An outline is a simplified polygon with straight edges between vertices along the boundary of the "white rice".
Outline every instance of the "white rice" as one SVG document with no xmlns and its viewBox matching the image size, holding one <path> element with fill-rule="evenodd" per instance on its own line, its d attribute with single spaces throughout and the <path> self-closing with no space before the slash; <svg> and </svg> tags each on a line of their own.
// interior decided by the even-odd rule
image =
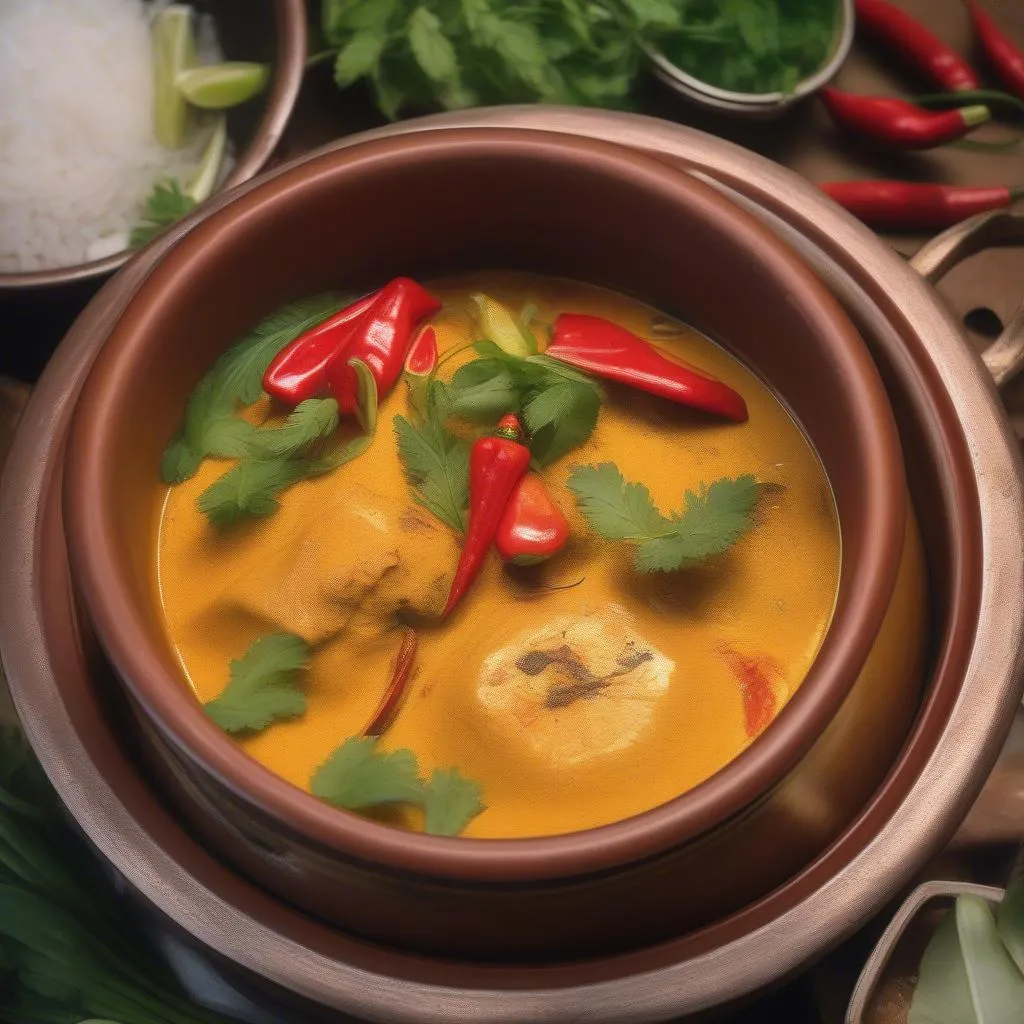
<svg viewBox="0 0 1024 1024">
<path fill-rule="evenodd" d="M 140 0 L 0 0 L 0 273 L 70 266 L 123 249 L 155 181 L 170 175 L 185 184 L 192 174 L 205 141 L 201 132 L 181 151 L 169 152 L 155 141 L 152 125 L 152 59 L 148 6 Z"/>
</svg>

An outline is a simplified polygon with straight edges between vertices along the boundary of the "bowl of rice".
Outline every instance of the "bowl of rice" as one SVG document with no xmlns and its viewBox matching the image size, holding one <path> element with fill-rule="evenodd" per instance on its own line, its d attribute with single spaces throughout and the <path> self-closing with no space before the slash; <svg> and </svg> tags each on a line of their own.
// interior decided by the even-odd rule
<svg viewBox="0 0 1024 1024">
<path fill-rule="evenodd" d="M 228 189 L 254 176 L 267 162 L 280 139 L 299 92 L 306 55 L 306 20 L 303 0 L 279 0 L 254 6 L 246 0 L 195 0 L 189 4 L 149 0 L 0 0 L 0 293 L 99 280 L 117 270 L 150 238 L 215 192 Z"/>
</svg>

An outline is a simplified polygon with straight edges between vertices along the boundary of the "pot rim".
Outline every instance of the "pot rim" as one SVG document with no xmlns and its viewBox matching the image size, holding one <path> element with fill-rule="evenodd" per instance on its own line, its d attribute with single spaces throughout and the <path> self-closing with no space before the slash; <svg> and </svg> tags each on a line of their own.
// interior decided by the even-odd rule
<svg viewBox="0 0 1024 1024">
<path fill-rule="evenodd" d="M 197 845 L 151 793 L 110 732 L 78 726 L 102 723 L 95 704 L 86 724 L 72 718 L 56 680 L 86 668 L 80 642 L 49 646 L 50 629 L 73 627 L 65 552 L 51 577 L 59 586 L 39 590 L 50 539 L 39 526 L 55 487 L 70 411 L 95 352 L 100 321 L 118 316 L 163 249 L 147 252 L 95 298 L 51 361 L 27 409 L 0 487 L 0 631 L 11 688 L 30 741 L 70 812 L 102 854 L 157 911 L 238 966 L 328 1007 L 393 1024 L 568 1022 L 584 1014 L 606 1024 L 645 1024 L 718 1005 L 797 970 L 816 952 L 850 934 L 899 892 L 922 861 L 950 836 L 998 755 L 1022 687 L 1022 532 L 998 530 L 998 524 L 1020 524 L 1024 508 L 1019 453 L 994 394 L 953 320 L 936 296 L 875 236 L 794 173 L 721 139 L 652 118 L 564 108 L 511 107 L 402 124 L 333 142 L 330 149 L 397 131 L 439 130 L 476 123 L 531 126 L 605 138 L 670 157 L 752 205 L 805 252 L 835 291 L 879 324 L 906 355 L 907 376 L 925 389 L 919 408 L 951 454 L 938 463 L 958 500 L 951 509 L 953 520 L 986 550 L 991 572 L 972 571 L 968 580 L 980 621 L 970 628 L 955 671 L 964 670 L 963 692 L 915 730 L 881 793 L 835 844 L 801 875 L 762 901 L 759 919 L 696 948 L 689 940 L 669 958 L 620 971 L 604 964 L 587 974 L 572 965 L 558 977 L 518 972 L 505 989 L 496 974 L 475 981 L 444 966 L 435 974 L 402 970 L 392 961 L 369 963 L 346 937 L 291 910 L 235 875 Z M 169 248 L 189 227 L 183 224 L 156 245 Z M 954 616 L 957 630 L 965 628 L 963 607 Z"/>
<path fill-rule="evenodd" d="M 848 695 L 871 649 L 892 595 L 904 537 L 905 486 L 899 437 L 882 382 L 862 340 L 830 293 L 786 245 L 754 218 L 705 185 L 656 160 L 607 143 L 538 131 L 472 129 L 381 141 L 304 160 L 225 205 L 184 237 L 149 276 L 109 335 L 84 386 L 74 414 L 65 469 L 64 518 L 73 577 L 101 643 L 128 689 L 166 739 L 253 810 L 328 848 L 375 865 L 420 875 L 483 883 L 527 882 L 584 875 L 658 855 L 728 820 L 781 780 L 810 748 Z M 108 411 L 130 387 L 163 295 L 185 288 L 205 261 L 213 261 L 232 224 L 251 223 L 283 197 L 315 182 L 374 173 L 383 161 L 414 162 L 471 155 L 500 155 L 503 150 L 529 154 L 533 159 L 601 168 L 602 173 L 655 192 L 667 203 L 684 204 L 758 253 L 765 273 L 814 316 L 822 339 L 840 365 L 855 405 L 849 432 L 862 446 L 857 455 L 865 480 L 860 556 L 854 565 L 844 557 L 839 603 L 824 642 L 801 686 L 769 728 L 753 743 L 708 780 L 664 804 L 623 821 L 580 832 L 530 839 L 480 840 L 429 836 L 385 826 L 330 806 L 265 769 L 203 715 L 191 692 L 148 641 L 143 619 L 119 570 L 110 492 L 102 486 L 103 456 L 114 436 Z"/>
<path fill-rule="evenodd" d="M 249 144 L 236 162 L 229 175 L 213 194 L 219 195 L 253 178 L 267 163 L 280 140 L 290 118 L 302 84 L 307 47 L 307 30 L 304 0 L 273 0 L 277 42 L 276 63 L 271 88 L 262 117 Z M 99 278 L 118 270 L 140 250 L 127 249 L 106 257 L 81 263 L 39 270 L 0 273 L 0 292 L 63 285 Z"/>
</svg>

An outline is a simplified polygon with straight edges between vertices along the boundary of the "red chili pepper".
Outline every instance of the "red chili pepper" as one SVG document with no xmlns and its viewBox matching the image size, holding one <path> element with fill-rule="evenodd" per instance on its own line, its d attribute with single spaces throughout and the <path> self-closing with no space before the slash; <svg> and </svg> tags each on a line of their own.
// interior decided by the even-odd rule
<svg viewBox="0 0 1024 1024">
<path fill-rule="evenodd" d="M 685 405 L 740 422 L 747 420 L 747 407 L 741 395 L 724 383 L 689 366 L 669 359 L 651 344 L 620 326 L 602 318 L 583 314 L 561 314 L 555 322 L 551 341 L 546 350 L 546 355 L 585 371 Z"/>
<path fill-rule="evenodd" d="M 367 364 L 376 382 L 379 400 L 388 394 L 400 375 L 413 332 L 420 322 L 440 309 L 442 304 L 410 278 L 396 278 L 382 289 L 362 318 L 354 324 L 348 342 L 330 358 L 326 369 L 327 385 L 343 414 L 354 411 L 357 404 L 358 380 L 349 360 L 358 359 Z"/>
<path fill-rule="evenodd" d="M 772 721 L 776 707 L 776 694 L 770 676 L 781 676 L 781 668 L 770 658 L 748 658 L 724 646 L 721 653 L 730 670 L 739 682 L 744 709 L 747 736 L 753 738 L 760 734 Z"/>
<path fill-rule="evenodd" d="M 904 100 L 893 98 L 856 95 L 825 86 L 819 93 L 834 120 L 840 126 L 897 147 L 907 149 L 927 149 L 956 140 L 974 127 L 990 120 L 991 114 L 986 106 L 974 105 L 946 111 L 928 111 Z"/>
<path fill-rule="evenodd" d="M 423 329 L 410 346 L 405 362 L 404 372 L 412 376 L 419 377 L 426 377 L 436 369 L 438 361 L 438 353 L 436 333 L 433 327 L 428 326 Z"/>
<path fill-rule="evenodd" d="M 390 727 L 396 715 L 413 666 L 418 645 L 418 636 L 414 630 L 410 629 L 405 632 L 393 670 L 390 682 L 368 725 L 362 735 L 379 737 Z"/>
<path fill-rule="evenodd" d="M 498 527 L 495 544 L 502 559 L 521 565 L 535 564 L 549 558 L 563 547 L 569 536 L 569 525 L 562 512 L 552 500 L 540 475 L 531 472 L 522 477 L 508 502 Z"/>
<path fill-rule="evenodd" d="M 938 229 L 950 226 L 972 215 L 1007 206 L 1024 193 L 1024 189 L 1003 187 L 960 187 L 937 184 L 868 180 L 820 183 L 819 187 L 846 209 L 872 227 L 892 230 L 905 229 Z"/>
<path fill-rule="evenodd" d="M 518 417 L 510 413 L 499 421 L 497 436 L 484 436 L 474 443 L 470 458 L 470 507 L 467 533 L 443 615 L 447 616 L 460 600 L 480 571 L 514 489 L 527 470 L 530 460 L 530 451 L 521 443 L 522 427 Z"/>
<path fill-rule="evenodd" d="M 863 28 L 880 42 L 889 46 L 917 70 L 941 86 L 952 91 L 980 89 L 981 82 L 977 74 L 964 58 L 906 12 L 885 0 L 856 0 L 855 10 L 857 28 Z"/>
<path fill-rule="evenodd" d="M 326 366 L 336 353 L 349 339 L 354 322 L 364 315 L 381 292 L 372 292 L 341 310 L 314 327 L 302 333 L 277 354 L 263 376 L 263 389 L 272 397 L 293 408 L 304 400 L 315 397 L 327 390 Z"/>
<path fill-rule="evenodd" d="M 1024 100 L 1024 54 L 999 28 L 993 19 L 976 0 L 967 0 L 967 5 L 977 34 L 988 59 L 996 73 L 1006 88 Z"/>
</svg>

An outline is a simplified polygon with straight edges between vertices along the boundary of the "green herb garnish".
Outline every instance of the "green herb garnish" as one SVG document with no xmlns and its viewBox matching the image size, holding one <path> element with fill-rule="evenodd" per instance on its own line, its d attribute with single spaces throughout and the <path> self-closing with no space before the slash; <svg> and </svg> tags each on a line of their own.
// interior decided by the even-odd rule
<svg viewBox="0 0 1024 1024">
<path fill-rule="evenodd" d="M 335 293 L 324 293 L 288 305 L 262 320 L 252 331 L 224 353 L 202 379 L 190 398 L 186 410 L 184 425 L 171 441 L 161 463 L 161 477 L 169 484 L 180 483 L 194 475 L 203 459 L 210 456 L 232 458 L 243 455 L 253 428 L 236 416 L 239 407 L 254 404 L 262 395 L 262 379 L 273 358 L 296 337 L 343 307 L 348 299 Z"/>
<path fill-rule="evenodd" d="M 470 447 L 467 442 L 451 433 L 444 425 L 438 411 L 435 391 L 431 388 L 432 393 L 427 396 L 427 416 L 415 423 L 399 415 L 394 418 L 394 426 L 400 455 L 408 481 L 414 489 L 414 500 L 457 533 L 465 534 L 469 497 L 469 465 Z"/>
<path fill-rule="evenodd" d="M 435 770 L 428 783 L 421 779 L 415 754 L 406 747 L 387 753 L 378 749 L 376 737 L 352 737 L 345 741 L 313 775 L 310 788 L 313 794 L 336 806 L 355 811 L 363 811 L 390 805 L 410 804 L 424 808 L 425 831 L 430 834 L 452 836 L 459 834 L 473 818 L 485 810 L 480 784 L 464 777 L 455 768 Z"/>
<path fill-rule="evenodd" d="M 30 1024 L 66 1024 L 100 1018 L 125 1024 L 228 1024 L 222 1016 L 190 1002 L 147 943 L 136 918 L 93 861 L 94 857 L 68 822 L 67 814 L 17 728 L 0 724 L 0 1000 L 0 1021 Z"/>
<path fill-rule="evenodd" d="M 339 425 L 339 410 L 337 401 L 331 398 L 320 399 L 314 398 L 303 401 L 291 412 L 282 426 L 254 431 L 251 437 L 247 439 L 249 452 L 258 452 L 272 458 L 288 457 L 302 453 L 315 443 L 331 436 Z"/>
<path fill-rule="evenodd" d="M 313 407 L 303 415 L 302 424 L 253 431 L 245 453 L 238 463 L 201 493 L 198 502 L 199 508 L 216 528 L 228 529 L 241 519 L 266 517 L 277 511 L 281 492 L 296 482 L 331 472 L 365 452 L 372 442 L 376 430 L 378 403 L 376 383 L 369 368 L 361 360 L 352 360 L 358 379 L 358 401 L 357 416 L 365 432 L 339 448 L 320 455 L 313 449 L 324 441 L 324 437 L 297 445 L 296 454 L 279 456 L 269 455 L 263 446 L 263 435 L 269 435 L 271 448 L 276 445 L 284 450 L 312 432 L 313 428 L 305 421 L 306 415 L 321 432 L 332 417 L 330 405 Z"/>
<path fill-rule="evenodd" d="M 219 727 L 230 733 L 262 730 L 276 720 L 293 718 L 303 714 L 306 708 L 306 697 L 296 684 L 302 672 L 307 668 L 311 650 L 302 638 L 288 633 L 266 635 L 256 640 L 242 657 L 231 661 L 229 682 L 221 695 L 203 705 L 205 712 Z"/>
<path fill-rule="evenodd" d="M 752 474 L 719 479 L 695 492 L 686 491 L 683 512 L 665 516 L 653 502 L 644 484 L 627 482 L 613 462 L 596 466 L 581 466 L 574 470 L 566 484 L 575 495 L 579 509 L 593 530 L 607 539 L 629 541 L 636 544 L 635 565 L 639 572 L 672 572 L 726 551 L 753 525 L 752 515 L 761 489 Z"/>
<path fill-rule="evenodd" d="M 129 247 L 136 247 L 146 244 L 166 228 L 186 216 L 196 205 L 196 200 L 190 195 L 182 191 L 180 184 L 174 179 L 168 179 L 156 183 L 152 191 L 146 200 L 144 212 L 139 225 L 132 230 L 129 237 Z"/>
<path fill-rule="evenodd" d="M 425 830 L 428 834 L 450 836 L 458 835 L 472 819 L 487 808 L 482 799 L 482 787 L 476 781 L 466 778 L 455 768 L 435 769 L 425 790 L 424 806 L 425 818 Z"/>
</svg>

